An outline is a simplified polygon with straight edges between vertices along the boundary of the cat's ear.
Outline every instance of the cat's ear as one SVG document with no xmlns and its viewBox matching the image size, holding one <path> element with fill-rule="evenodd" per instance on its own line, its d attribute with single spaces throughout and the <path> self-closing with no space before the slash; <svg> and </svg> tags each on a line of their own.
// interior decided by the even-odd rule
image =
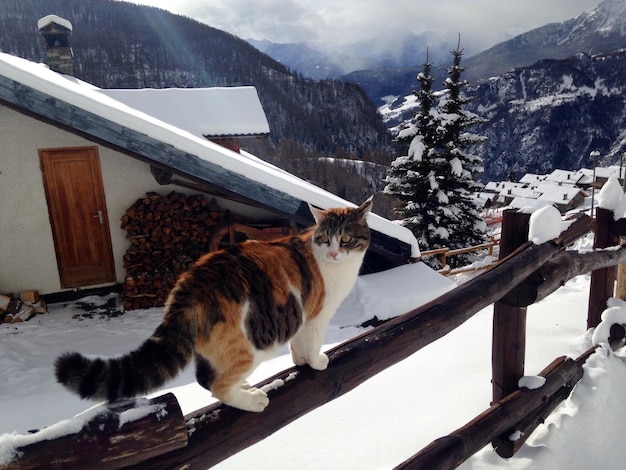
<svg viewBox="0 0 626 470">
<path fill-rule="evenodd" d="M 371 211 L 373 203 L 373 195 L 372 195 L 365 201 L 359 206 L 357 210 L 360 218 L 364 220 L 368 213 Z"/>
<path fill-rule="evenodd" d="M 325 218 L 326 217 L 324 211 L 320 209 L 316 208 L 310 204 L 308 204 L 308 206 L 317 224 L 320 224 Z"/>
</svg>

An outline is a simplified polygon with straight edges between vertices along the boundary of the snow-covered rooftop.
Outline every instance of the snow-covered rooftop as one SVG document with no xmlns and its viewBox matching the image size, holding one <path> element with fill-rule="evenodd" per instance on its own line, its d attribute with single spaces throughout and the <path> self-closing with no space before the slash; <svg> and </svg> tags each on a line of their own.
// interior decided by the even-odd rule
<svg viewBox="0 0 626 470">
<path fill-rule="evenodd" d="M 621 175 L 624 175 L 624 170 L 618 165 L 612 165 L 608 167 L 596 167 L 595 172 L 596 178 L 603 178 L 607 179 L 613 177 L 621 179 Z M 585 168 L 579 171 L 592 178 L 594 170 Z"/>
<path fill-rule="evenodd" d="M 191 88 L 143 89 L 97 89 L 103 94 L 172 125 L 190 132 L 198 137 L 266 135 L 271 131 L 255 87 L 249 85 L 241 87 Z"/>
<path fill-rule="evenodd" d="M 526 173 L 520 180 L 520 183 L 527 184 L 533 184 L 539 181 L 545 180 L 547 177 L 547 175 L 542 175 L 530 173 Z"/>
<path fill-rule="evenodd" d="M 71 22 L 54 14 L 50 14 L 38 20 L 37 25 L 38 30 L 39 30 L 53 23 L 63 27 L 71 31 L 73 30 Z"/>
<path fill-rule="evenodd" d="M 485 187 L 484 190 L 488 192 L 500 193 L 509 189 L 522 188 L 526 186 L 521 183 L 511 182 L 507 181 L 501 182 L 489 181 Z"/>
<path fill-rule="evenodd" d="M 547 182 L 543 182 L 536 187 L 536 190 L 541 193 L 540 200 L 543 200 L 562 204 L 567 203 L 580 193 L 584 193 L 582 189 L 577 187 L 566 184 L 560 185 L 554 184 Z"/>
<path fill-rule="evenodd" d="M 508 205 L 509 207 L 517 209 L 533 209 L 533 210 L 547 206 L 552 205 L 552 203 L 548 201 L 544 200 L 534 199 L 522 197 L 515 197 Z"/>
<path fill-rule="evenodd" d="M 583 174 L 578 171 L 570 171 L 566 170 L 556 169 L 551 173 L 547 176 L 546 180 L 558 183 L 570 184 L 573 185 L 577 183 L 583 175 Z"/>
<path fill-rule="evenodd" d="M 537 199 L 541 196 L 541 193 L 533 188 L 528 187 L 510 186 L 503 189 L 499 192 L 499 197 L 521 197 Z"/>
<path fill-rule="evenodd" d="M 71 77 L 54 72 L 46 66 L 4 53 L 0 53 L 0 77 L 5 77 L 18 83 L 100 117 L 110 122 L 145 135 L 186 153 L 189 157 L 208 162 L 229 172 L 235 173 L 262 187 L 271 189 L 321 208 L 354 206 L 354 204 L 264 161 L 247 157 L 130 107 L 102 93 L 99 88 Z M 370 212 L 368 222 L 372 229 L 411 246 L 411 257 L 420 257 L 420 252 L 416 238 L 407 228 Z"/>
</svg>

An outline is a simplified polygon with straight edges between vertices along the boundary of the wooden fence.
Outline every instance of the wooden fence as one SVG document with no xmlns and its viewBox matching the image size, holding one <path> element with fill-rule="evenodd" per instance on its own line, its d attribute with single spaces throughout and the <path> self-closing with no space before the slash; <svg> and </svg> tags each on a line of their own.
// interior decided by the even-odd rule
<svg viewBox="0 0 626 470">
<path fill-rule="evenodd" d="M 328 352 L 330 361 L 327 371 L 316 371 L 308 367 L 295 367 L 284 371 L 257 385 L 267 391 L 271 403 L 263 413 L 248 413 L 218 403 L 183 417 L 174 397 L 170 394 L 151 400 L 110 405 L 75 434 L 46 441 L 46 430 L 30 436 L 32 442 L 16 449 L 20 457 L 5 468 L 9 469 L 87 467 L 93 468 L 206 469 L 266 437 L 310 411 L 348 392 L 376 374 L 402 360 L 453 330 L 484 308 L 500 300 L 513 308 L 522 308 L 545 297 L 576 275 L 613 266 L 626 260 L 626 248 L 581 254 L 563 249 L 592 229 L 592 219 L 581 214 L 558 238 L 540 245 L 524 242 L 501 260 L 498 265 L 432 301 L 345 342 Z M 491 441 L 502 456 L 512 454 L 519 444 L 503 445 L 512 429 L 523 429 L 528 436 L 536 426 L 569 392 L 582 374 L 582 365 L 589 352 L 575 361 L 561 357 L 545 369 L 546 384 L 537 390 L 515 390 L 494 402 L 490 408 L 466 426 L 433 443 L 397 468 L 453 468 Z M 508 368 L 517 368 L 516 359 L 500 360 L 504 377 L 509 374 Z M 119 416 L 134 408 L 138 415 L 130 424 Z M 519 354 L 506 357 L 518 358 Z"/>
<path fill-rule="evenodd" d="M 447 264 L 448 258 L 458 255 L 482 251 L 487 251 L 488 256 L 493 256 L 494 248 L 499 245 L 499 241 L 492 237 L 490 237 L 490 241 L 486 243 L 478 245 L 457 249 L 451 249 L 447 247 L 431 250 L 421 252 L 421 257 L 423 258 L 431 256 L 441 256 L 440 260 L 442 268 L 439 272 L 444 275 L 457 274 L 463 272 L 473 271 L 490 268 L 493 265 L 488 265 L 479 267 L 463 268 L 459 268 L 451 270 Z"/>
</svg>

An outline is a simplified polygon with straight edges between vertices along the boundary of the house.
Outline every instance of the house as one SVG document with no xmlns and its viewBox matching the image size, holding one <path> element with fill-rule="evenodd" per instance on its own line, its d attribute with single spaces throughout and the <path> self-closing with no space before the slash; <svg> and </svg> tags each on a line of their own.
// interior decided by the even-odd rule
<svg viewBox="0 0 626 470">
<path fill-rule="evenodd" d="M 555 169 L 550 174 L 546 176 L 545 182 L 550 183 L 557 185 L 575 185 L 580 186 L 581 181 L 585 180 L 584 174 L 579 171 L 572 171 L 559 169 Z"/>
<path fill-rule="evenodd" d="M 623 185 L 624 181 L 624 170 L 621 165 L 612 165 L 608 167 L 597 167 L 594 169 L 581 169 L 580 171 L 585 177 L 585 183 L 590 187 L 594 181 L 594 174 L 595 176 L 595 187 L 600 189 L 609 178 L 614 177 Z"/>
<path fill-rule="evenodd" d="M 241 87 L 142 89 L 100 89 L 101 93 L 178 128 L 184 129 L 199 137 L 203 137 L 240 153 L 242 142 L 250 139 L 267 137 L 270 132 L 269 124 L 255 88 L 251 86 L 239 86 Z"/>
<path fill-rule="evenodd" d="M 196 130 L 181 128 L 126 105 L 94 86 L 52 70 L 46 66 L 0 52 L 0 292 L 15 292 L 37 288 L 42 294 L 65 293 L 122 283 L 126 275 L 122 257 L 130 244 L 120 226 L 120 219 L 134 202 L 149 192 L 203 193 L 216 200 L 220 207 L 249 220 L 259 221 L 281 219 L 299 227 L 313 224 L 307 203 L 323 208 L 344 206 L 350 203 L 245 152 L 238 153 L 198 135 Z M 372 272 L 403 264 L 420 255 L 416 239 L 408 229 L 371 213 L 368 221 L 372 230 L 372 242 L 364 264 Z M 44 27 L 61 22 L 53 17 L 42 23 Z M 249 134 L 258 135 L 259 128 L 253 128 Z M 246 130 L 238 129 L 237 135 L 245 134 Z"/>
</svg>

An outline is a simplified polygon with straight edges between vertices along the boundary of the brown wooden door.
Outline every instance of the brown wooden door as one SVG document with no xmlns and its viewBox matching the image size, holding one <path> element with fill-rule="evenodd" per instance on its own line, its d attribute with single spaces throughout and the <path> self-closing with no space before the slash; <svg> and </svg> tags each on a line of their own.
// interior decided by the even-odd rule
<svg viewBox="0 0 626 470">
<path fill-rule="evenodd" d="M 47 149 L 39 151 L 50 219 L 62 288 L 68 288 L 116 281 L 106 206 L 97 147 L 81 147 L 79 148 Z"/>
</svg>

